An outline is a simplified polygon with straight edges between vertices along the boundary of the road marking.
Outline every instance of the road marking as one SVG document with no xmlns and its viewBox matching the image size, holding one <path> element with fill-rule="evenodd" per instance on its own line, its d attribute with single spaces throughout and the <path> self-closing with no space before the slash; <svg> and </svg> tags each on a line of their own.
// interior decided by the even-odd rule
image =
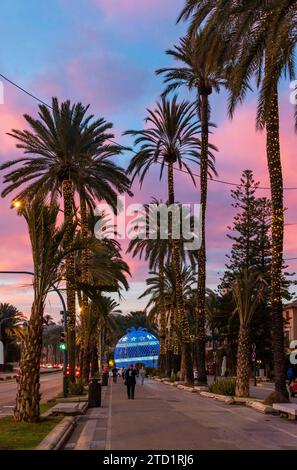
<svg viewBox="0 0 297 470">
<path fill-rule="evenodd" d="M 108 417 L 107 426 L 106 443 L 105 450 L 111 450 L 111 436 L 112 418 L 112 381 L 111 383 L 110 393 L 109 400 L 109 410 Z"/>
<path fill-rule="evenodd" d="M 283 429 L 273 425 L 267 425 L 270 427 L 286 434 L 290 436 L 290 437 L 297 438 L 297 434 L 290 433 L 289 431 L 286 431 Z"/>
</svg>

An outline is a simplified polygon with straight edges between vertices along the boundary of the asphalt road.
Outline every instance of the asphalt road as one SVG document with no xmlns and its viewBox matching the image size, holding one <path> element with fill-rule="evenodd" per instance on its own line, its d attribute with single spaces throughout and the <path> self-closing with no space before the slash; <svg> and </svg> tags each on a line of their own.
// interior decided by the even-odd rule
<svg viewBox="0 0 297 470">
<path fill-rule="evenodd" d="M 252 384 L 250 390 L 250 394 L 251 396 L 256 398 L 263 399 L 267 398 L 274 390 L 274 384 L 270 383 L 264 383 L 259 385 L 258 384 L 255 388 Z M 290 401 L 296 403 L 297 403 L 297 397 L 295 396 L 294 398 L 290 397 Z"/>
<path fill-rule="evenodd" d="M 144 386 L 136 385 L 135 400 L 128 400 L 126 396 L 126 388 L 120 379 L 119 384 L 111 384 L 104 391 L 103 404 L 102 408 L 90 408 L 85 416 L 79 418 L 77 427 L 65 446 L 65 450 L 71 449 L 122 450 L 189 450 L 193 449 L 200 450 L 297 450 L 297 422 L 284 419 L 277 416 L 265 415 L 247 407 L 239 405 L 229 405 L 199 396 L 170 386 L 147 380 Z"/>
<path fill-rule="evenodd" d="M 62 390 L 62 372 L 57 372 L 55 373 L 41 374 L 41 389 L 42 397 L 41 402 L 45 402 L 53 397 Z M 15 403 L 16 389 L 16 380 L 6 381 L 0 382 L 0 416 L 3 416 L 11 414 Z"/>
</svg>

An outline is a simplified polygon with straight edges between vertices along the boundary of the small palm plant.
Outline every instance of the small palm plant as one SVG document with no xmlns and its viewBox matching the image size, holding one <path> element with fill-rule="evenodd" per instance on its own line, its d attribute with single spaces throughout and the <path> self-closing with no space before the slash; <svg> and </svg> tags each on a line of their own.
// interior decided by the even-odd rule
<svg viewBox="0 0 297 470">
<path fill-rule="evenodd" d="M 250 324 L 257 307 L 265 295 L 265 290 L 266 282 L 257 271 L 245 268 L 244 270 L 237 275 L 232 285 L 232 292 L 234 301 L 236 306 L 234 312 L 239 316 L 240 325 L 238 341 L 237 360 L 236 389 L 236 396 L 241 397 L 249 397 L 250 355 L 251 350 L 250 337 Z"/>
<path fill-rule="evenodd" d="M 17 337 L 22 337 L 22 325 L 26 319 L 21 312 L 14 306 L 8 303 L 0 303 L 0 338 L 4 344 L 4 365 L 7 358 L 7 353 L 9 342 L 13 340 Z"/>
</svg>

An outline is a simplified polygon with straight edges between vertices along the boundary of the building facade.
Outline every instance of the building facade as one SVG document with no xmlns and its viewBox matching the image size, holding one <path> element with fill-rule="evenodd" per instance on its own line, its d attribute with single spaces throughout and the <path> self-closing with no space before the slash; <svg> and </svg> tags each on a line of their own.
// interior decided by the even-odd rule
<svg viewBox="0 0 297 470">
<path fill-rule="evenodd" d="M 288 343 L 289 343 L 294 340 L 297 340 L 297 300 L 296 300 L 291 303 L 286 305 L 283 305 L 283 317 L 285 322 L 284 325 L 285 336 L 286 336 Z"/>
</svg>

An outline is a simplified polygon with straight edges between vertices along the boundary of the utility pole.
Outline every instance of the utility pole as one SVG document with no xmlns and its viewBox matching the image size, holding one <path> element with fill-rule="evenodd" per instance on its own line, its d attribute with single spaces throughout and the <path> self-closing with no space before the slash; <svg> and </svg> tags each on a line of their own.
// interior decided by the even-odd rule
<svg viewBox="0 0 297 470">
<path fill-rule="evenodd" d="M 67 345 L 68 341 L 67 341 L 62 350 L 63 352 L 63 395 L 65 399 L 68 395 L 68 379 L 67 375 L 68 355 L 68 349 Z M 66 339 L 67 337 L 67 312 L 68 311 L 64 310 L 59 312 L 61 313 L 59 314 L 63 315 L 63 330 L 66 335 Z"/>
<path fill-rule="evenodd" d="M 253 368 L 254 382 L 254 386 L 257 386 L 256 373 L 256 345 L 254 342 L 252 345 L 252 356 Z"/>
</svg>

